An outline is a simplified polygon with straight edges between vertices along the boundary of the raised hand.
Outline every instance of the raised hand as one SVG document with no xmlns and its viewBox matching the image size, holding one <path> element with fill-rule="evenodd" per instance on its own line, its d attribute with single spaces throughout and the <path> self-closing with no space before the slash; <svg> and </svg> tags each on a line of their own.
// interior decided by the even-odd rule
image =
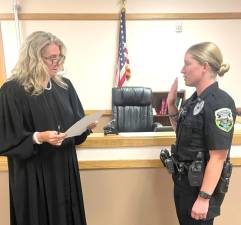
<svg viewBox="0 0 241 225">
<path fill-rule="evenodd" d="M 175 78 L 175 79 L 168 94 L 167 99 L 168 107 L 169 105 L 171 106 L 175 105 L 176 100 L 177 96 L 178 84 L 178 78 Z"/>
</svg>

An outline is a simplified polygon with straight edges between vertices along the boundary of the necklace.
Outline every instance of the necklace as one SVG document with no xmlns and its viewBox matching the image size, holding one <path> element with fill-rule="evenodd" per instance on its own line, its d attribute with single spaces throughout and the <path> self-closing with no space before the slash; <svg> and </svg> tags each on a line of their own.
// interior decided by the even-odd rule
<svg viewBox="0 0 241 225">
<path fill-rule="evenodd" d="M 52 88 L 52 83 L 50 79 L 48 85 L 49 83 L 49 88 L 47 84 L 47 87 L 44 89 L 48 90 L 51 90 Z"/>
</svg>

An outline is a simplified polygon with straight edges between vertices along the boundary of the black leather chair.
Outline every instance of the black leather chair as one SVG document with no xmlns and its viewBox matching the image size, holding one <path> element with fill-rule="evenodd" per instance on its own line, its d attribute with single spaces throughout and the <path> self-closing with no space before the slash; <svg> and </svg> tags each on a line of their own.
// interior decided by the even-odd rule
<svg viewBox="0 0 241 225">
<path fill-rule="evenodd" d="M 114 130 L 118 132 L 149 132 L 154 131 L 156 127 L 160 127 L 161 125 L 157 123 L 153 123 L 152 102 L 152 92 L 151 88 L 141 87 L 124 87 L 120 88 L 113 88 L 112 91 L 112 127 L 114 127 Z"/>
</svg>

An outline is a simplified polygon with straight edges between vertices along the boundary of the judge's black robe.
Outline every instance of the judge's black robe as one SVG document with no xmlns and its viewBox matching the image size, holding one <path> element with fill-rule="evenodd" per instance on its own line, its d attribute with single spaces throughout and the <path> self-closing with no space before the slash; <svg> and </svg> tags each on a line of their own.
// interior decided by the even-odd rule
<svg viewBox="0 0 241 225">
<path fill-rule="evenodd" d="M 58 125 L 60 125 L 60 130 L 63 132 L 78 120 L 84 116 L 84 111 L 73 86 L 69 80 L 64 77 L 64 81 L 68 84 L 68 90 L 59 86 L 52 81 L 52 90 L 46 90 L 40 95 L 36 96 L 32 96 L 25 91 L 16 81 L 9 81 L 4 84 L 0 90 L 0 155 L 8 157 L 10 200 L 10 213 L 11 225 L 86 225 L 82 193 L 76 152 L 75 145 L 84 142 L 88 134 L 87 130 L 80 136 L 73 138 L 67 138 L 59 147 L 44 143 L 40 145 L 33 144 L 32 136 L 35 131 L 57 130 Z"/>
</svg>

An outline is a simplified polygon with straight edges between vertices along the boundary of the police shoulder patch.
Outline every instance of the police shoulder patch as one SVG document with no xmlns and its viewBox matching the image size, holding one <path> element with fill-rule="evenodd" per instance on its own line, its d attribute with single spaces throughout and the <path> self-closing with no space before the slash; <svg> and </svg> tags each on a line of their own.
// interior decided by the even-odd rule
<svg viewBox="0 0 241 225">
<path fill-rule="evenodd" d="M 226 132 L 229 132 L 233 127 L 234 123 L 231 109 L 227 108 L 222 108 L 215 111 L 215 122 L 217 127 L 222 130 Z"/>
</svg>

